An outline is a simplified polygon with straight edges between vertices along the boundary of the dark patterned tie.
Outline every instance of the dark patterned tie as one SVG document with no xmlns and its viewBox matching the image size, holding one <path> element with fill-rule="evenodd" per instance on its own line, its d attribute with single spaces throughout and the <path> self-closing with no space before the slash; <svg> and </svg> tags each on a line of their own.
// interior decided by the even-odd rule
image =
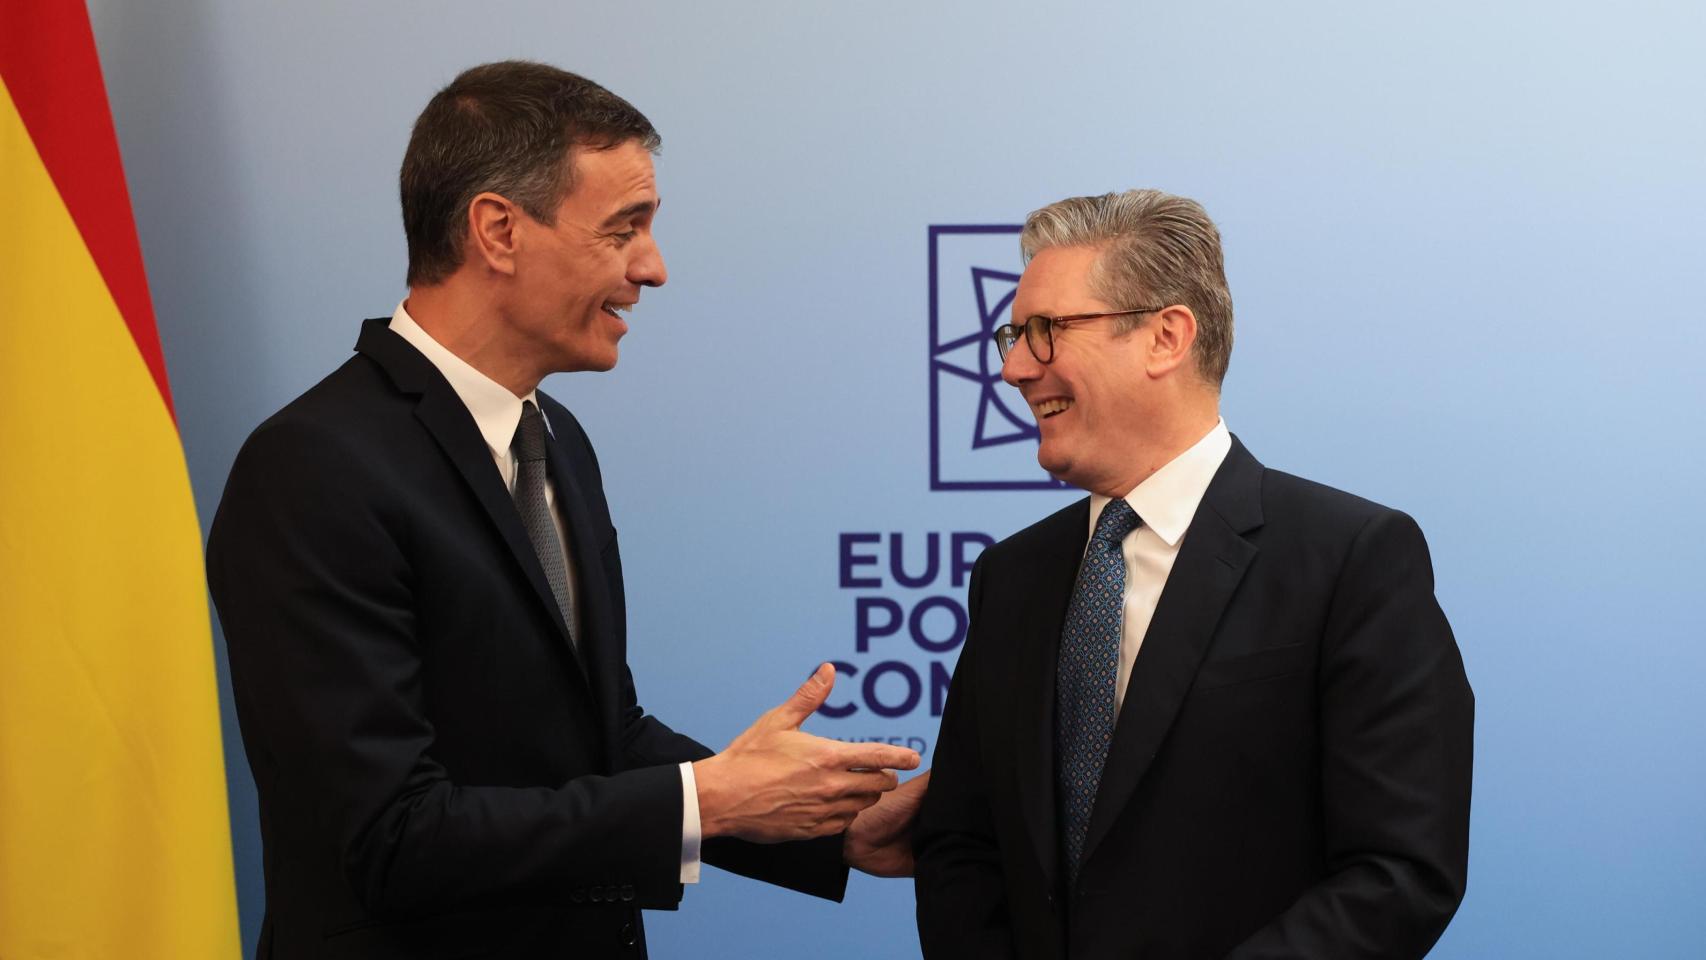
<svg viewBox="0 0 1706 960">
<path fill-rule="evenodd" d="M 564 621 L 569 629 L 572 643 L 575 624 L 567 583 L 565 557 L 546 500 L 547 467 L 546 458 L 546 430 L 543 416 L 531 401 L 523 403 L 522 415 L 512 443 L 512 451 L 517 460 L 517 470 L 513 493 L 514 501 Z"/>
<path fill-rule="evenodd" d="M 1058 662 L 1056 725 L 1057 771 L 1065 856 L 1070 878 L 1076 881 L 1091 814 L 1116 720 L 1115 692 L 1120 650 L 1125 572 L 1121 543 L 1142 521 L 1122 498 L 1109 501 L 1099 518 L 1077 576 L 1062 633 Z"/>
</svg>

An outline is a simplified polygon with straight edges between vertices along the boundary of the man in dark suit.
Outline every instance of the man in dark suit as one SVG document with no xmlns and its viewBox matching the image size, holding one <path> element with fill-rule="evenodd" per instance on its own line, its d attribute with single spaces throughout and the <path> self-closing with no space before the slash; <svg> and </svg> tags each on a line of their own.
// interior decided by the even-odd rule
<svg viewBox="0 0 1706 960">
<path fill-rule="evenodd" d="M 922 783 L 894 793 L 894 768 L 917 765 L 912 751 L 821 740 L 797 730 L 834 682 L 828 665 L 717 755 L 644 713 L 627 666 L 623 582 L 617 542 L 592 446 L 571 412 L 535 388 L 549 372 L 610 369 L 640 291 L 667 279 L 651 227 L 659 203 L 650 159 L 659 137 L 634 107 L 588 80 L 540 64 L 509 62 L 470 69 L 434 98 L 416 123 L 400 175 L 411 292 L 392 317 L 365 323 L 353 359 L 254 431 L 235 462 L 208 544 L 210 581 L 227 639 L 238 714 L 260 801 L 267 899 L 260 957 L 643 957 L 640 908 L 674 908 L 703 860 L 817 895 L 840 899 L 848 863 L 888 876 L 911 870 L 905 835 Z"/>
<path fill-rule="evenodd" d="M 1197 203 L 1149 190 L 1065 200 L 1030 215 L 1020 241 L 1027 264 L 1013 303 L 1013 322 L 996 331 L 1005 380 L 1019 389 L 1039 420 L 1041 466 L 1091 495 L 985 551 L 969 584 L 970 626 L 945 707 L 931 788 L 919 816 L 915 847 L 918 925 L 927 958 L 1421 958 L 1444 930 L 1466 889 L 1473 699 L 1451 631 L 1434 598 L 1429 554 L 1418 526 L 1403 513 L 1264 467 L 1226 430 L 1217 402 L 1231 347 L 1232 313 L 1217 230 Z"/>
</svg>

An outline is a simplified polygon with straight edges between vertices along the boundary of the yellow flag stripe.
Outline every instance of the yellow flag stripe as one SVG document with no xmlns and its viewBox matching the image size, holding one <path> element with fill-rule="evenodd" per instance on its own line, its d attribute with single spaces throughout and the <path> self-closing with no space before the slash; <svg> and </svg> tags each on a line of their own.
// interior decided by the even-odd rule
<svg viewBox="0 0 1706 960">
<path fill-rule="evenodd" d="M 0 82 L 0 380 L 0 669 L 0 958 L 234 958 L 239 948 L 212 645 L 203 583 L 199 529 L 177 431 L 118 308 L 27 133 L 4 83 Z"/>
</svg>

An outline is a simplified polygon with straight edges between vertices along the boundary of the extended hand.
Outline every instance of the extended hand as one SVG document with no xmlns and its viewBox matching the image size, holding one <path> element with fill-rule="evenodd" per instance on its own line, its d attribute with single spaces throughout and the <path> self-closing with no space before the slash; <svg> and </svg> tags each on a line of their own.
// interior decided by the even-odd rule
<svg viewBox="0 0 1706 960">
<path fill-rule="evenodd" d="M 798 726 L 824 702 L 834 685 L 834 668 L 825 662 L 786 702 L 762 715 L 723 752 L 694 764 L 702 837 L 730 835 L 765 843 L 832 835 L 847 829 L 857 815 L 898 784 L 894 769 L 913 769 L 920 763 L 918 754 L 905 748 L 873 743 L 849 744 L 801 733 Z"/>
<path fill-rule="evenodd" d="M 844 858 L 850 866 L 872 875 L 882 877 L 904 877 L 913 875 L 912 826 L 928 786 L 931 771 L 926 771 L 881 798 L 876 804 L 860 812 L 846 834 L 844 841 Z"/>
</svg>

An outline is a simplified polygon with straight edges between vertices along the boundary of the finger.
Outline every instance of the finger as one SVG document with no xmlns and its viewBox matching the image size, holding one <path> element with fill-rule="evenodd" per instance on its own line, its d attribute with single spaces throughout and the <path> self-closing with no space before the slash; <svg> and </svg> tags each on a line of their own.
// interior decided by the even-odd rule
<svg viewBox="0 0 1706 960">
<path fill-rule="evenodd" d="M 920 757 L 916 752 L 906 748 L 890 745 L 870 743 L 848 744 L 836 742 L 831 749 L 830 765 L 843 769 L 862 769 L 866 770 L 889 769 L 912 770 L 920 764 Z"/>
<path fill-rule="evenodd" d="M 899 785 L 899 778 L 897 772 L 890 770 L 877 770 L 875 771 L 858 771 L 852 772 L 861 778 L 860 785 L 865 788 L 862 792 L 884 793 L 896 789 Z"/>
<path fill-rule="evenodd" d="M 843 797 L 855 795 L 868 794 L 874 797 L 892 790 L 897 786 L 898 778 L 892 771 L 858 771 L 839 775 L 827 781 L 828 797 Z"/>
<path fill-rule="evenodd" d="M 876 793 L 856 793 L 824 799 L 812 805 L 809 809 L 798 810 L 801 824 L 808 826 L 834 818 L 850 818 L 875 805 L 880 795 Z"/>
<path fill-rule="evenodd" d="M 759 722 L 773 727 L 796 728 L 823 704 L 832 689 L 835 676 L 834 666 L 826 662 L 821 664 L 791 696 Z"/>
</svg>

